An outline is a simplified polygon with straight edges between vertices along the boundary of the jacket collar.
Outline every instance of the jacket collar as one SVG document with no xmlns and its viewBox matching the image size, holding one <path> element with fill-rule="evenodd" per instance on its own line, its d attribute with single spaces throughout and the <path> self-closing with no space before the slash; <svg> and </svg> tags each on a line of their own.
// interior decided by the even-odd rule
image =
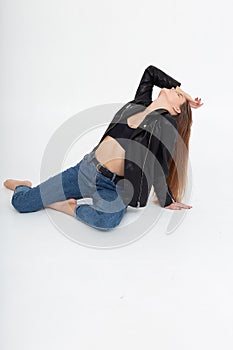
<svg viewBox="0 0 233 350">
<path fill-rule="evenodd" d="M 175 118 L 169 113 L 167 109 L 163 108 L 159 108 L 155 110 L 154 110 L 147 114 L 142 123 L 142 125 L 145 125 L 153 123 L 154 120 L 156 115 L 161 115 L 164 117 L 177 129 L 177 122 Z M 142 104 L 137 104 L 132 101 L 128 102 L 126 108 L 130 110 L 130 116 L 141 111 L 145 110 L 148 107 Z M 137 128 L 133 134 L 133 137 L 139 133 L 141 128 Z M 129 116 L 127 112 L 125 117 L 128 118 Z M 132 109 L 134 110 L 132 114 Z"/>
<path fill-rule="evenodd" d="M 147 130 L 150 129 L 150 125 L 155 121 L 155 116 L 161 115 L 165 115 L 164 116 L 168 114 L 168 112 L 166 109 L 162 108 L 160 109 L 154 110 L 146 115 L 144 119 L 140 125 L 140 127 L 136 128 L 134 132 L 133 133 L 132 137 L 134 137 L 141 132 L 141 131 L 144 126 Z M 146 107 L 141 105 L 137 110 L 140 111 L 140 110 L 143 111 Z M 135 113 L 134 111 L 133 115 Z M 133 114 L 131 113 L 130 113 L 131 115 Z"/>
</svg>

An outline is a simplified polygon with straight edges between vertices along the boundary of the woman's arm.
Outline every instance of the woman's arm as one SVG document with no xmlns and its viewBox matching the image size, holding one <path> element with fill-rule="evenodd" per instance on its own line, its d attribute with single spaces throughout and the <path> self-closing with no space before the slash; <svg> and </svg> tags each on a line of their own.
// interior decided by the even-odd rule
<svg viewBox="0 0 233 350">
<path fill-rule="evenodd" d="M 153 187 L 161 207 L 165 207 L 175 202 L 175 200 L 167 181 L 167 178 L 169 174 L 169 166 L 168 164 L 172 154 L 173 154 L 178 136 L 177 126 L 176 124 L 172 124 L 165 118 L 161 118 L 156 122 L 157 127 L 155 129 L 153 133 L 155 137 L 152 137 L 150 145 L 150 149 L 152 158 L 151 160 L 151 164 L 154 164 L 154 170 Z"/>
<path fill-rule="evenodd" d="M 152 101 L 152 95 L 153 87 L 154 85 L 161 88 L 169 88 L 176 87 L 181 85 L 182 84 L 161 70 L 156 67 L 152 65 L 149 65 L 145 70 L 143 74 L 138 87 L 133 101 L 130 102 L 145 104 L 150 104 Z"/>
</svg>

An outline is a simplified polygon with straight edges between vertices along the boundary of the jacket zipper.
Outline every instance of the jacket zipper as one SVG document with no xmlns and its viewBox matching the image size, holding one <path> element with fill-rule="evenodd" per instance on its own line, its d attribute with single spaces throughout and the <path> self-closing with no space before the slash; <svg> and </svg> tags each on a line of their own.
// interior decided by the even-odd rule
<svg viewBox="0 0 233 350">
<path fill-rule="evenodd" d="M 156 119 L 151 133 L 150 136 L 148 144 L 147 149 L 146 155 L 144 160 L 142 169 L 141 170 L 141 175 L 142 173 L 140 184 L 140 190 L 137 203 L 137 208 L 140 207 L 140 201 L 142 189 L 142 185 L 143 171 L 145 164 L 147 156 L 149 151 L 149 147 L 152 135 L 155 125 L 157 121 Z"/>
</svg>

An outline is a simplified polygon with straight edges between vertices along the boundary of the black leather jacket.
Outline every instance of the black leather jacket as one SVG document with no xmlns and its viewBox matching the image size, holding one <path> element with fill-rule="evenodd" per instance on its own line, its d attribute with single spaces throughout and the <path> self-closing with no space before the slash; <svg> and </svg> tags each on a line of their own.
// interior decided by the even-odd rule
<svg viewBox="0 0 233 350">
<path fill-rule="evenodd" d="M 132 135 L 125 152 L 124 169 L 124 191 L 123 200 L 125 204 L 134 207 L 142 207 L 146 206 L 152 185 L 159 201 L 159 203 L 163 208 L 175 201 L 166 179 L 169 174 L 168 162 L 173 152 L 178 135 L 176 119 L 166 109 L 162 108 L 149 113 Z M 161 88 L 170 88 L 182 85 L 180 83 L 156 67 L 150 65 L 145 69 L 137 90 L 135 96 L 134 100 L 126 103 L 114 116 L 101 139 L 93 150 L 94 152 L 110 130 L 116 123 L 127 123 L 127 118 L 143 110 L 152 103 L 152 91 L 154 85 Z"/>
</svg>

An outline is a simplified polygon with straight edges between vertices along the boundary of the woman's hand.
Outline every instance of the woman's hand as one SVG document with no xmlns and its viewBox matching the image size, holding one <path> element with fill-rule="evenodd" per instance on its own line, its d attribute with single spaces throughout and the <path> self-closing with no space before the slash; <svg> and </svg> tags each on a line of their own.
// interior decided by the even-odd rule
<svg viewBox="0 0 233 350">
<path fill-rule="evenodd" d="M 201 98 L 196 97 L 194 100 L 190 95 L 185 92 L 178 86 L 177 85 L 176 90 L 183 94 L 188 101 L 189 101 L 190 107 L 197 109 L 198 108 L 202 106 L 204 104 L 201 102 Z"/>
<path fill-rule="evenodd" d="M 169 206 L 163 207 L 167 209 L 177 210 L 181 210 L 182 208 L 185 209 L 191 209 L 192 207 L 192 206 L 181 203 L 175 202 L 171 203 Z"/>
<path fill-rule="evenodd" d="M 197 96 L 194 100 L 192 99 L 189 100 L 189 103 L 191 107 L 196 109 L 197 108 L 201 107 L 203 104 L 202 102 L 201 104 L 201 97 L 200 100 Z"/>
</svg>

